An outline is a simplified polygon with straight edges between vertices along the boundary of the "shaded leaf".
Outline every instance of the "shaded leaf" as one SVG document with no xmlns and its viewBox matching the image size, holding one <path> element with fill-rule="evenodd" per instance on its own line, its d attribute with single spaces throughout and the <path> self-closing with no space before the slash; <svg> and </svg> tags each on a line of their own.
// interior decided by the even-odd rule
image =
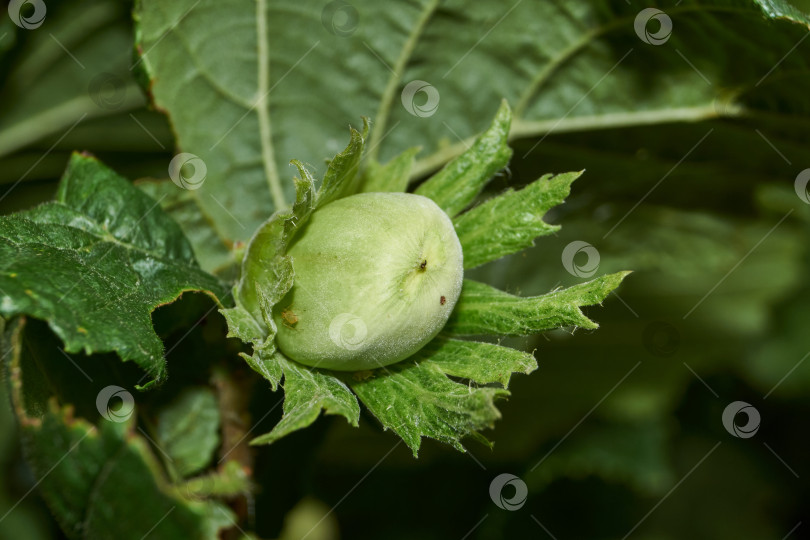
<svg viewBox="0 0 810 540">
<path fill-rule="evenodd" d="M 506 98 L 515 108 L 512 137 L 540 137 L 550 133 L 587 132 L 606 128 L 737 117 L 761 112 L 806 116 L 810 113 L 802 89 L 810 76 L 810 65 L 803 55 L 784 55 L 807 34 L 808 17 L 783 0 L 710 0 L 680 5 L 651 2 L 674 20 L 676 29 L 661 47 L 648 46 L 633 32 L 639 5 L 601 2 L 440 3 L 435 0 L 420 0 L 394 5 L 362 0 L 350 3 L 358 15 L 345 31 L 336 32 L 323 20 L 323 1 L 301 0 L 294 11 L 278 0 L 249 3 L 242 0 L 141 0 L 136 9 L 139 51 L 151 80 L 155 104 L 169 113 L 182 150 L 199 154 L 209 165 L 209 177 L 199 203 L 227 238 L 244 239 L 274 208 L 267 179 L 275 192 L 292 192 L 292 187 L 278 178 L 291 155 L 313 164 L 335 151 L 344 129 L 361 114 L 370 114 L 376 126 L 369 142 L 372 158 L 386 161 L 416 143 L 424 147 L 426 155 L 413 168 L 414 177 L 424 176 L 465 151 L 473 136 L 483 130 L 499 99 Z M 402 91 L 413 81 L 425 81 L 442 98 L 428 116 L 415 110 Z M 245 217 L 246 230 L 241 230 L 207 193 L 208 189 L 232 214 Z M 756 44 L 741 36 L 763 36 Z M 222 25 L 239 31 L 221 32 Z"/>
<path fill-rule="evenodd" d="M 271 141 L 271 125 L 267 107 L 270 84 L 267 58 L 258 58 L 269 54 L 266 44 L 267 27 L 260 33 L 256 23 L 256 6 L 239 0 L 174 2 L 140 1 L 134 13 L 136 21 L 136 49 L 142 55 L 135 64 L 151 80 L 150 89 L 156 106 L 171 113 L 171 120 L 180 149 L 198 156 L 206 164 L 207 174 L 204 185 L 193 193 L 202 212 L 209 216 L 219 235 L 228 240 L 247 240 L 253 231 L 274 212 L 287 206 L 285 198 L 293 191 L 290 183 L 283 187 Z M 240 31 L 221 32 L 223 25 Z M 213 39 L 219 33 L 225 40 Z M 280 163 L 289 161 L 282 157 Z"/>
<path fill-rule="evenodd" d="M 646 494 L 660 495 L 673 485 L 674 477 L 667 455 L 668 432 L 664 423 L 650 421 L 634 423 L 615 423 L 587 426 L 573 434 L 563 447 L 547 456 L 537 468 L 533 468 L 524 476 L 532 492 L 540 492 L 556 479 L 561 477 L 579 479 L 595 475 L 609 482 L 622 482 Z"/>
<path fill-rule="evenodd" d="M 755 346 L 749 347 L 742 363 L 745 374 L 751 385 L 760 389 L 765 394 L 772 394 L 782 399 L 803 396 L 810 386 L 810 365 L 806 337 L 806 332 L 809 316 L 806 308 L 810 293 L 810 288 L 804 286 L 793 294 L 791 298 L 777 306 L 771 328 L 767 330 L 761 341 Z"/>
<path fill-rule="evenodd" d="M 306 497 L 297 503 L 295 507 L 286 514 L 283 528 L 276 540 L 301 540 L 305 538 L 312 540 L 333 540 L 339 537 L 339 523 L 331 508 L 325 503 L 311 497 Z"/>
<path fill-rule="evenodd" d="M 9 325 L 4 336 L 4 355 L 12 401 L 19 422 L 28 460 L 35 474 L 40 492 L 62 528 L 70 538 L 141 537 L 146 535 L 158 539 L 190 538 L 214 540 L 219 537 L 219 531 L 232 525 L 234 519 L 229 509 L 217 503 L 185 501 L 174 495 L 146 441 L 134 433 L 134 417 L 124 418 L 119 421 L 100 420 L 98 427 L 74 416 L 70 406 L 61 407 L 46 392 L 30 393 L 31 388 L 46 388 L 28 352 L 22 348 L 22 335 L 25 329 L 24 319 L 18 318 Z"/>
<path fill-rule="evenodd" d="M 202 498 L 226 498 L 248 493 L 251 488 L 251 483 L 247 473 L 237 461 L 227 461 L 221 469 L 216 472 L 192 478 L 181 484 L 174 486 L 174 491 L 178 496 L 195 500 Z"/>
<path fill-rule="evenodd" d="M 27 33 L 24 47 L 19 52 L 20 61 L 7 73 L 3 73 L 4 83 L 0 97 L 0 158 L 49 136 L 64 135 L 91 119 L 123 115 L 128 121 L 126 131 L 145 136 L 140 127 L 123 114 L 146 105 L 146 99 L 130 72 L 131 58 L 132 30 L 126 22 L 126 8 L 118 3 L 101 0 L 89 0 L 64 6 L 48 6 L 47 31 Z M 0 30 L 0 50 L 10 41 L 17 27 L 9 23 L 9 30 Z M 82 26 L 76 25 L 75 9 L 82 9 Z M 18 178 L 4 178 L 0 180 L 16 181 Z"/>
<path fill-rule="evenodd" d="M 188 389 L 159 411 L 157 419 L 157 443 L 160 449 L 168 454 L 177 473 L 184 478 L 205 468 L 211 461 L 219 442 L 220 415 L 216 397 L 210 389 L 200 387 Z"/>
</svg>

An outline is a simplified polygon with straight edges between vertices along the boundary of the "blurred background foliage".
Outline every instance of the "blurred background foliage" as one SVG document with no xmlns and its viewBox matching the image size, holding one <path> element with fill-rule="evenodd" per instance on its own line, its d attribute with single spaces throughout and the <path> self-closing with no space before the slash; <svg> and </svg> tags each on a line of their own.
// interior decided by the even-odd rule
<svg viewBox="0 0 810 540">
<path fill-rule="evenodd" d="M 489 186 L 493 192 L 531 182 L 544 173 L 586 169 L 566 204 L 547 216 L 563 229 L 526 252 L 477 269 L 474 275 L 511 292 L 538 294 L 580 281 L 564 270 L 559 253 L 573 240 L 584 240 L 599 249 L 599 274 L 628 269 L 636 271 L 604 306 L 587 312 L 602 324 L 598 332 L 558 332 L 511 342 L 536 353 L 540 368 L 530 376 L 516 376 L 496 429 L 487 435 L 497 443 L 492 451 L 473 443 L 464 455 L 429 440 L 416 460 L 366 414 L 358 430 L 339 419 L 323 418 L 312 428 L 257 451 L 255 524 L 262 537 L 300 538 L 318 522 L 313 538 L 469 538 L 623 538 L 631 529 L 644 538 L 809 538 L 807 519 L 809 439 L 805 435 L 810 403 L 809 339 L 810 208 L 792 190 L 797 173 L 810 166 L 810 96 L 807 72 L 787 85 L 796 85 L 782 114 L 577 131 L 516 139 L 512 165 Z M 71 150 L 86 149 L 128 178 L 163 177 L 176 145 L 166 117 L 150 108 L 131 71 L 133 36 L 130 3 L 48 1 L 48 32 L 25 32 L 0 17 L 0 68 L 4 83 L 0 97 L 0 212 L 9 213 L 50 199 Z M 61 534 L 35 490 L 35 478 L 25 464 L 6 396 L 1 396 L 0 425 L 0 538 L 58 538 Z M 161 399 L 180 393 L 184 374 L 193 381 L 207 358 L 234 354 L 222 343 L 223 323 L 215 313 L 168 357 L 172 375 Z M 207 299 L 188 297 L 155 313 L 154 319 L 168 345 L 180 340 L 189 324 L 211 309 Z M 507 512 L 494 506 L 487 491 L 491 479 L 505 471 L 525 479 L 530 495 L 521 511 Z M 760 431 L 751 439 L 732 438 L 719 421 L 726 405 L 738 399 L 753 404 L 763 417 Z M 667 84 L 670 74 L 652 61 L 641 71 L 651 87 Z M 257 419 L 280 398 L 260 387 L 252 398 Z M 697 48 L 690 54 L 709 73 L 712 60 Z M 809 41 L 790 53 L 805 60 L 810 54 Z M 726 32 L 745 32 L 746 25 L 727 20 Z M 105 72 L 125 83 L 105 87 Z M 269 427 L 279 418 L 275 412 L 261 421 Z M 480 128 L 490 115 L 470 120 Z M 800 9 L 810 10 L 810 2 L 794 2 Z M 767 100 L 767 91 L 751 99 Z"/>
</svg>

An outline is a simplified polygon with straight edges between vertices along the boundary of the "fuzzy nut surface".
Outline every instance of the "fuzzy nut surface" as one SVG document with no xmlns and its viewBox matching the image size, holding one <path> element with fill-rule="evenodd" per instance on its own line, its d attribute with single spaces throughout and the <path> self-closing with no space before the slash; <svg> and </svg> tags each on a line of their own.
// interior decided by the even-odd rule
<svg viewBox="0 0 810 540">
<path fill-rule="evenodd" d="M 336 370 L 366 370 L 392 364 L 411 356 L 439 333 L 448 319 L 460 295 L 463 276 L 462 249 L 450 218 L 430 199 L 419 195 L 402 193 L 363 193 L 338 200 L 316 210 L 287 252 L 292 258 L 295 277 L 293 288 L 272 311 L 277 330 L 276 341 L 282 352 L 290 358 L 305 365 Z"/>
</svg>

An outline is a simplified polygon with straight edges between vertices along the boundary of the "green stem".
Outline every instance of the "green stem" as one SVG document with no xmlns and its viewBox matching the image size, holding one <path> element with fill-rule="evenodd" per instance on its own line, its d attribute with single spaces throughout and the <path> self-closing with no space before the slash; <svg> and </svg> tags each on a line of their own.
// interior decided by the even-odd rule
<svg viewBox="0 0 810 540">
<path fill-rule="evenodd" d="M 369 150 L 368 156 L 369 160 L 375 160 L 379 151 L 379 142 L 384 133 L 393 100 L 397 90 L 406 65 L 427 23 L 438 5 L 438 0 L 434 0 L 428 4 L 413 28 L 401 52 L 385 87 L 375 119 L 375 125 L 367 146 Z"/>
<path fill-rule="evenodd" d="M 277 170 L 273 150 L 271 125 L 268 96 L 270 87 L 269 80 L 269 42 L 267 22 L 267 9 L 266 0 L 257 0 L 256 4 L 258 57 L 258 101 L 256 107 L 259 122 L 262 157 L 265 173 L 276 210 L 283 209 L 288 206 Z"/>
</svg>

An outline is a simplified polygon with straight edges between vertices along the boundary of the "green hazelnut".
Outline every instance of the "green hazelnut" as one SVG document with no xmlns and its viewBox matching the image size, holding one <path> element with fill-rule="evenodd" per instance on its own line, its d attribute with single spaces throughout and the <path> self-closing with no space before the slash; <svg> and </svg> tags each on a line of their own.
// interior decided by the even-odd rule
<svg viewBox="0 0 810 540">
<path fill-rule="evenodd" d="M 420 195 L 401 193 L 364 193 L 340 199 L 316 210 L 287 251 L 292 260 L 295 278 L 293 288 L 272 310 L 277 329 L 276 342 L 283 353 L 295 361 L 314 367 L 352 371 L 373 369 L 403 360 L 419 350 L 443 328 L 459 297 L 463 276 L 462 249 L 450 218 L 431 200 Z"/>
</svg>

